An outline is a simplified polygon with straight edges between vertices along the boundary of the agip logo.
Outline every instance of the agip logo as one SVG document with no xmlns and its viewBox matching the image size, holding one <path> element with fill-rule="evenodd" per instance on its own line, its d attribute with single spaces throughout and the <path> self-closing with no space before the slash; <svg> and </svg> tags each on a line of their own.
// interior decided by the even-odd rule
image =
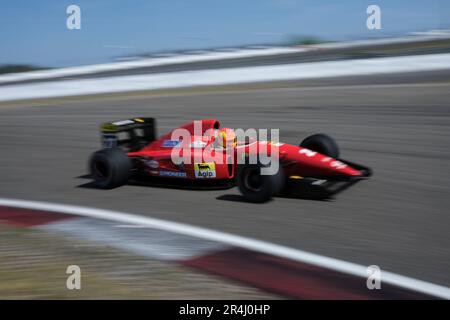
<svg viewBox="0 0 450 320">
<path fill-rule="evenodd" d="M 197 164 L 194 164 L 195 175 L 197 179 L 198 178 L 202 179 L 215 178 L 216 176 L 216 172 L 215 163 L 201 163 Z"/>
</svg>

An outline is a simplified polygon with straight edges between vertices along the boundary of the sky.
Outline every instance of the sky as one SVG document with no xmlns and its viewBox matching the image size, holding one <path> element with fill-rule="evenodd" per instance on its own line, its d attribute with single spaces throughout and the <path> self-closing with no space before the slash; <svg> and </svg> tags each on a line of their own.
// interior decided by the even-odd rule
<svg viewBox="0 0 450 320">
<path fill-rule="evenodd" d="M 421 31 L 442 28 L 450 29 L 450 0 L 347 0 L 343 1 L 333 0 L 68 0 L 3 0 L 0 6 L 0 64 L 31 64 L 46 67 L 55 67 L 109 62 L 118 57 L 154 52 L 264 44 L 284 43 L 294 35 L 317 37 L 326 40 L 346 40 L 398 35 L 414 31 Z M 366 26 L 367 6 L 375 4 L 381 8 L 382 30 L 368 30 Z M 78 5 L 81 10 L 81 30 L 69 30 L 66 25 L 67 17 L 66 8 L 72 4 Z"/>
</svg>

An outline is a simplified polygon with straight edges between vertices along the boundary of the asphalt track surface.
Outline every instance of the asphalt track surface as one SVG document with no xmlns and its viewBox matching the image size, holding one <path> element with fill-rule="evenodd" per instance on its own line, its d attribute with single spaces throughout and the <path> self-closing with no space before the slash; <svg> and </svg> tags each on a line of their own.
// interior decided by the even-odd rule
<svg viewBox="0 0 450 320">
<path fill-rule="evenodd" d="M 0 196 L 89 206 L 130 212 L 205 227 L 272 242 L 365 265 L 378 265 L 383 269 L 450 287 L 450 235 L 449 231 L 450 185 L 450 82 L 420 84 L 420 77 L 414 76 L 412 83 L 383 85 L 303 86 L 296 84 L 291 87 L 255 90 L 233 90 L 216 93 L 207 91 L 203 93 L 159 95 L 148 94 L 51 100 L 33 102 L 0 104 Z M 98 124 L 108 120 L 124 119 L 136 116 L 155 116 L 158 120 L 158 130 L 161 134 L 189 120 L 217 117 L 224 126 L 239 128 L 279 128 L 282 142 L 297 144 L 309 134 L 322 132 L 332 135 L 340 145 L 343 158 L 373 167 L 375 173 L 372 179 L 358 183 L 329 201 L 277 198 L 267 204 L 252 204 L 243 202 L 237 189 L 207 191 L 187 190 L 131 185 L 107 191 L 90 188 L 87 180 L 81 177 L 86 174 L 86 162 L 91 152 L 99 148 Z M 356 83 L 368 83 L 367 79 L 360 79 Z"/>
</svg>

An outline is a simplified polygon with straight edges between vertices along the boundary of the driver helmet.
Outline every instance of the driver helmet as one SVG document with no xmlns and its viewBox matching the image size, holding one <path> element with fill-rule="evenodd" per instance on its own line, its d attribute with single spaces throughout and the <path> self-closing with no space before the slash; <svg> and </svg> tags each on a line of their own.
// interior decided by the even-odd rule
<svg viewBox="0 0 450 320">
<path fill-rule="evenodd" d="M 235 148 L 237 144 L 237 138 L 235 133 L 233 129 L 227 128 L 223 128 L 219 130 L 218 131 L 215 138 L 215 144 L 225 149 L 231 148 Z"/>
</svg>

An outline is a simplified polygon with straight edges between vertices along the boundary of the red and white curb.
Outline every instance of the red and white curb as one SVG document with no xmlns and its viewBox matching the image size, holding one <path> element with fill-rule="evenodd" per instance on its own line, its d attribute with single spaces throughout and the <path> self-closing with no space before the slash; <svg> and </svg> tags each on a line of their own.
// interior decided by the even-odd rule
<svg viewBox="0 0 450 320">
<path fill-rule="evenodd" d="M 114 211 L 76 206 L 0 198 L 0 223 L 33 228 L 104 244 L 147 257 L 175 262 L 210 273 L 219 275 L 288 297 L 299 299 L 428 299 L 432 298 L 450 299 L 450 288 L 388 272 L 382 271 L 382 290 L 370 290 L 366 288 L 367 267 L 352 263 L 262 241 L 179 223 Z"/>
</svg>

